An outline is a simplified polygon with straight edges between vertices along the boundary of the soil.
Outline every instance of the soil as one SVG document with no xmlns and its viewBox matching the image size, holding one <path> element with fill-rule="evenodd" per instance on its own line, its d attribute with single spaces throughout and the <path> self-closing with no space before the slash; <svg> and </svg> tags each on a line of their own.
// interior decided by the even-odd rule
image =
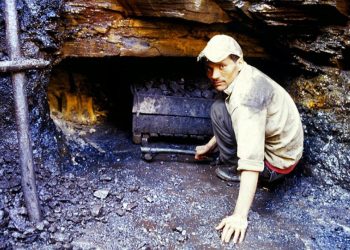
<svg viewBox="0 0 350 250">
<path fill-rule="evenodd" d="M 28 221 L 21 191 L 19 172 L 13 168 L 1 168 L 0 187 L 0 249 L 236 249 L 350 249 L 350 218 L 349 214 L 350 193 L 338 186 L 329 186 L 317 183 L 313 178 L 305 176 L 299 171 L 273 186 L 259 185 L 254 202 L 249 215 L 249 228 L 244 242 L 239 245 L 220 243 L 220 233 L 214 229 L 222 218 L 232 213 L 239 188 L 239 183 L 228 183 L 217 178 L 214 171 L 216 167 L 207 162 L 195 162 L 191 156 L 157 155 L 150 163 L 141 159 L 140 146 L 132 144 L 130 133 L 104 125 L 91 128 L 79 128 L 80 139 L 107 155 L 103 164 L 97 160 L 88 167 L 82 168 L 78 164 L 64 169 L 59 173 L 40 167 L 37 172 L 37 182 L 44 220 L 34 225 Z M 78 159 L 84 160 L 84 156 L 74 156 Z"/>
</svg>

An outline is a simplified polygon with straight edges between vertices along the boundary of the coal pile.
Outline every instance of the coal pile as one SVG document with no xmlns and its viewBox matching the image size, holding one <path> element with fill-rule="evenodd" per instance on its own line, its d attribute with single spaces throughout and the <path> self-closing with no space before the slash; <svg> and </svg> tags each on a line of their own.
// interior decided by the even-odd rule
<svg viewBox="0 0 350 250">
<path fill-rule="evenodd" d="M 212 132 L 211 123 L 209 115 L 211 106 L 217 93 L 212 87 L 208 80 L 192 80 L 188 78 L 150 78 L 152 79 L 142 81 L 131 86 L 133 95 L 133 106 L 132 110 L 133 118 L 132 126 L 133 138 L 134 143 L 139 144 L 143 141 L 151 137 L 186 138 L 192 138 L 203 139 L 212 136 Z"/>
<path fill-rule="evenodd" d="M 202 98 L 209 99 L 213 99 L 217 93 L 210 84 L 209 82 L 205 81 L 200 81 L 186 80 L 182 78 L 178 80 L 166 80 L 161 78 L 159 79 L 153 79 L 146 81 L 142 83 L 137 83 L 133 85 L 133 91 L 141 94 L 154 95 L 160 95 L 181 97 Z"/>
</svg>

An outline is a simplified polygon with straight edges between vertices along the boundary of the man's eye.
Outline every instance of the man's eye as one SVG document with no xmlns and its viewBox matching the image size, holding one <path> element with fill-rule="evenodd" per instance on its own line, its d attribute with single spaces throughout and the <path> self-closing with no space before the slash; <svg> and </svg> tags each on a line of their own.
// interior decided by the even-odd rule
<svg viewBox="0 0 350 250">
<path fill-rule="evenodd" d="M 223 70 L 226 66 L 227 65 L 220 65 L 220 69 Z"/>
</svg>

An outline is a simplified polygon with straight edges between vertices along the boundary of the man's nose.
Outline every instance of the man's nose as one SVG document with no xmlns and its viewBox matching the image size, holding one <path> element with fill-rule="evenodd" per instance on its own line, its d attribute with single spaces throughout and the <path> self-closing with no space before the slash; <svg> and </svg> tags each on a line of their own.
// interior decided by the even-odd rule
<svg viewBox="0 0 350 250">
<path fill-rule="evenodd" d="M 218 68 L 213 68 L 212 74 L 212 78 L 214 79 L 218 79 L 220 77 L 220 73 Z"/>
</svg>

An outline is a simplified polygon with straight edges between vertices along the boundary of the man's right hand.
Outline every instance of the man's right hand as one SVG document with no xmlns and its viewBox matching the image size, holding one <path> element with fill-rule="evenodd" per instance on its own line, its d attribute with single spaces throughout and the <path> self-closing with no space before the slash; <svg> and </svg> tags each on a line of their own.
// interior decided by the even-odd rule
<svg viewBox="0 0 350 250">
<path fill-rule="evenodd" d="M 216 140 L 214 135 L 209 142 L 207 144 L 199 146 L 196 147 L 196 151 L 195 158 L 196 160 L 200 160 L 204 159 L 206 155 L 210 153 L 215 149 L 216 145 Z"/>
<path fill-rule="evenodd" d="M 205 145 L 201 145 L 196 147 L 195 150 L 196 150 L 195 159 L 197 160 L 201 160 L 205 158 L 205 157 L 209 152 L 209 148 L 206 143 Z"/>
</svg>

